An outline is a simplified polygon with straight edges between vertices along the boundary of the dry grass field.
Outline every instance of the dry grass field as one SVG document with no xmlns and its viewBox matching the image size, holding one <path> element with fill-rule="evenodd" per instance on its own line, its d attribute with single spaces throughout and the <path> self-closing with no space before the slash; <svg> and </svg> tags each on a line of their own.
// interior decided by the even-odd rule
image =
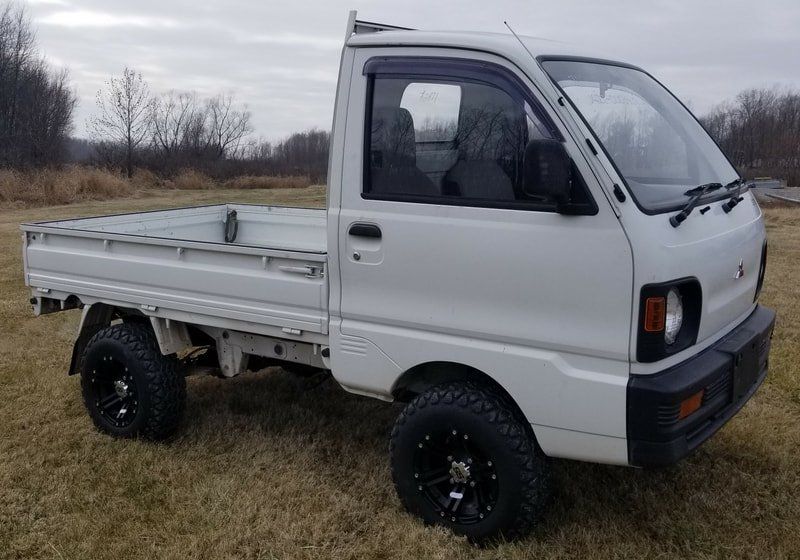
<svg viewBox="0 0 800 560">
<path fill-rule="evenodd" d="M 150 191 L 146 197 L 34 209 L 0 209 L 0 558 L 106 559 L 175 558 L 207 559 L 244 558 L 512 558 L 800 558 L 800 376 L 800 211 L 786 208 L 767 209 L 771 260 L 762 301 L 779 309 L 770 377 L 751 403 L 713 439 L 688 460 L 670 469 L 646 471 L 561 461 L 553 462 L 557 488 L 549 514 L 533 535 L 523 542 L 478 549 L 443 531 L 424 527 L 402 511 L 391 484 L 387 463 L 387 438 L 397 406 L 346 394 L 332 382 L 311 389 L 278 368 L 225 381 L 212 378 L 189 378 L 187 419 L 177 438 L 166 444 L 113 440 L 96 432 L 82 407 L 78 379 L 65 376 L 79 314 L 74 311 L 34 319 L 22 280 L 19 222 L 224 201 L 320 205 L 325 198 L 321 187 L 288 190 Z"/>
<path fill-rule="evenodd" d="M 307 188 L 312 184 L 310 178 L 303 176 L 241 176 L 222 181 L 215 180 L 199 171 L 186 169 L 169 179 L 162 178 L 145 169 L 137 169 L 131 179 L 104 169 L 81 165 L 71 165 L 59 169 L 49 168 L 28 170 L 0 169 L 0 208 L 19 208 L 49 206 L 86 201 L 96 201 L 123 198 L 138 198 L 150 196 L 159 190 L 190 190 Z"/>
</svg>

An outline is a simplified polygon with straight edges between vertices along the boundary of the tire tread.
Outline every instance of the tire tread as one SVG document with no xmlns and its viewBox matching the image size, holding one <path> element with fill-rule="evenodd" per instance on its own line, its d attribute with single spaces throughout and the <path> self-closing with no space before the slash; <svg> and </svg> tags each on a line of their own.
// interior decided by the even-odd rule
<svg viewBox="0 0 800 560">
<path fill-rule="evenodd" d="M 532 431 L 526 427 L 508 398 L 487 386 L 472 382 L 449 382 L 429 389 L 419 394 L 406 405 L 393 426 L 390 442 L 390 454 L 394 459 L 397 439 L 406 424 L 420 411 L 431 406 L 447 405 L 461 408 L 493 425 L 502 438 L 504 445 L 513 452 L 523 486 L 521 506 L 513 524 L 502 530 L 502 537 L 509 540 L 518 539 L 529 533 L 541 517 L 547 504 L 550 492 L 550 477 L 548 461 L 533 437 Z M 411 512 L 413 506 L 402 493 L 394 460 L 392 460 L 391 469 L 392 478 L 404 507 Z"/>
<path fill-rule="evenodd" d="M 147 411 L 146 421 L 136 433 L 131 434 L 130 438 L 137 436 L 152 440 L 163 440 L 174 434 L 182 419 L 185 407 L 186 393 L 185 378 L 179 373 L 175 359 L 162 355 L 154 334 L 149 325 L 136 322 L 128 322 L 108 326 L 98 331 L 89 341 L 81 358 L 79 370 L 83 379 L 88 379 L 83 375 L 85 356 L 93 345 L 102 340 L 112 340 L 126 348 L 135 358 L 145 377 L 150 406 Z M 87 391 L 83 390 L 84 402 L 96 426 L 102 431 L 110 433 L 97 412 L 87 400 Z"/>
</svg>

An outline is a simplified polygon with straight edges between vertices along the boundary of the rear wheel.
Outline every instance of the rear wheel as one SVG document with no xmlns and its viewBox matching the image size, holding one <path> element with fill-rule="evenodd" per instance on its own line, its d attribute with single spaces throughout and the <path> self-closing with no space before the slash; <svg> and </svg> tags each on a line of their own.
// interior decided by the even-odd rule
<svg viewBox="0 0 800 560">
<path fill-rule="evenodd" d="M 502 397 L 485 388 L 470 383 L 450 383 L 425 391 L 407 405 L 394 426 L 390 446 L 393 478 L 398 493 L 406 509 L 430 524 L 441 524 L 477 543 L 498 538 L 514 539 L 522 536 L 532 528 L 542 513 L 549 494 L 549 474 L 547 461 L 523 422 Z"/>
<path fill-rule="evenodd" d="M 155 440 L 167 438 L 175 432 L 181 419 L 185 405 L 185 379 L 179 372 L 175 359 L 161 355 L 154 333 L 148 325 L 137 323 L 121 323 L 100 330 L 88 342 L 81 361 L 81 383 L 84 403 L 96 427 L 102 431 L 117 437 L 142 437 Z"/>
</svg>

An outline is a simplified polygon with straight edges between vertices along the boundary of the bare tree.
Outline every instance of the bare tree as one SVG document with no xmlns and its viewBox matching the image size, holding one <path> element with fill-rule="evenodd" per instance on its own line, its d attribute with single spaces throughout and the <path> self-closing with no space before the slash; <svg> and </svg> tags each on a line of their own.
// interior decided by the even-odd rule
<svg viewBox="0 0 800 560">
<path fill-rule="evenodd" d="M 25 10 L 15 4 L 6 4 L 0 11 L 0 165 L 41 165 L 61 161 L 65 155 L 67 138 L 70 131 L 76 98 L 69 86 L 67 72 L 54 73 L 36 53 L 36 38 Z"/>
<path fill-rule="evenodd" d="M 262 138 L 257 139 L 250 139 L 248 141 L 243 149 L 242 158 L 248 160 L 265 162 L 269 160 L 273 157 L 274 149 L 272 143 Z"/>
<path fill-rule="evenodd" d="M 193 93 L 176 93 L 172 91 L 153 100 L 151 116 L 152 145 L 153 149 L 163 162 L 173 158 L 177 157 L 191 145 L 194 132 L 197 127 L 198 115 L 197 96 Z"/>
<path fill-rule="evenodd" d="M 137 149 L 148 136 L 152 113 L 151 109 L 152 103 L 149 87 L 140 74 L 134 70 L 126 67 L 121 77 L 112 77 L 106 84 L 105 89 L 98 90 L 97 99 L 98 114 L 90 122 L 91 129 L 98 140 L 121 146 L 124 154 L 124 167 L 129 179 L 133 174 L 134 160 Z"/>
<path fill-rule="evenodd" d="M 252 132 L 250 121 L 251 115 L 247 108 L 237 109 L 233 95 L 221 94 L 209 100 L 206 105 L 208 146 L 218 158 L 231 157 L 238 157 L 242 143 L 246 136 Z"/>
<path fill-rule="evenodd" d="M 261 155 L 266 158 L 265 162 L 265 171 L 277 174 L 305 175 L 316 181 L 324 181 L 327 171 L 330 135 L 327 131 L 313 129 L 302 132 L 295 133 L 273 146 L 267 145 L 261 150 Z M 258 149 L 253 153 L 258 154 Z M 412 129 L 411 134 L 415 133 Z"/>
<path fill-rule="evenodd" d="M 785 179 L 792 185 L 800 185 L 800 91 L 773 89 L 748 89 L 738 94 L 734 100 L 719 105 L 701 120 L 742 174 L 750 176 L 763 175 L 773 175 Z"/>
</svg>

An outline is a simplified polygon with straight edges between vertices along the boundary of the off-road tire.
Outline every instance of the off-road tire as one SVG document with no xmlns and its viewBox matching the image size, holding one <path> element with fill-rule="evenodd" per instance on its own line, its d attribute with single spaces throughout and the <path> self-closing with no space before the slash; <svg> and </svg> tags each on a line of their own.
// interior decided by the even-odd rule
<svg viewBox="0 0 800 560">
<path fill-rule="evenodd" d="M 505 398 L 487 387 L 468 382 L 452 382 L 432 388 L 416 396 L 404 409 L 395 422 L 390 441 L 391 471 L 395 487 L 404 506 L 409 512 L 422 518 L 425 523 L 446 526 L 458 534 L 466 535 L 472 543 L 482 544 L 499 539 L 514 540 L 526 535 L 535 525 L 545 509 L 550 491 L 549 463 L 537 444 L 530 428 Z M 434 504 L 420 483 L 420 456 L 441 431 L 446 430 L 448 439 L 469 437 L 470 447 L 483 456 L 483 461 L 495 469 L 490 472 L 496 499 L 490 511 L 485 511 L 486 500 L 475 501 L 475 511 L 483 511 L 478 520 L 475 516 L 470 520 L 451 519 L 449 511 Z M 470 481 L 462 485 L 461 495 L 467 499 L 469 489 Z M 477 474 L 479 466 L 477 458 L 474 464 Z M 440 484 L 452 484 L 453 478 Z M 449 453 L 444 461 L 449 464 Z"/>
<path fill-rule="evenodd" d="M 175 358 L 162 355 L 152 329 L 146 324 L 133 322 L 116 324 L 99 330 L 89 341 L 82 355 L 80 365 L 82 395 L 87 411 L 98 429 L 115 437 L 128 438 L 140 437 L 151 440 L 163 440 L 174 434 L 181 422 L 185 407 L 186 393 L 185 379 L 180 372 Z M 100 373 L 111 360 L 130 385 L 132 396 L 128 396 L 132 406 L 132 418 L 126 418 L 126 422 L 117 422 L 117 418 L 103 411 L 99 405 L 100 386 L 108 382 L 106 378 L 111 374 L 103 372 L 104 379 L 99 379 Z"/>
</svg>

